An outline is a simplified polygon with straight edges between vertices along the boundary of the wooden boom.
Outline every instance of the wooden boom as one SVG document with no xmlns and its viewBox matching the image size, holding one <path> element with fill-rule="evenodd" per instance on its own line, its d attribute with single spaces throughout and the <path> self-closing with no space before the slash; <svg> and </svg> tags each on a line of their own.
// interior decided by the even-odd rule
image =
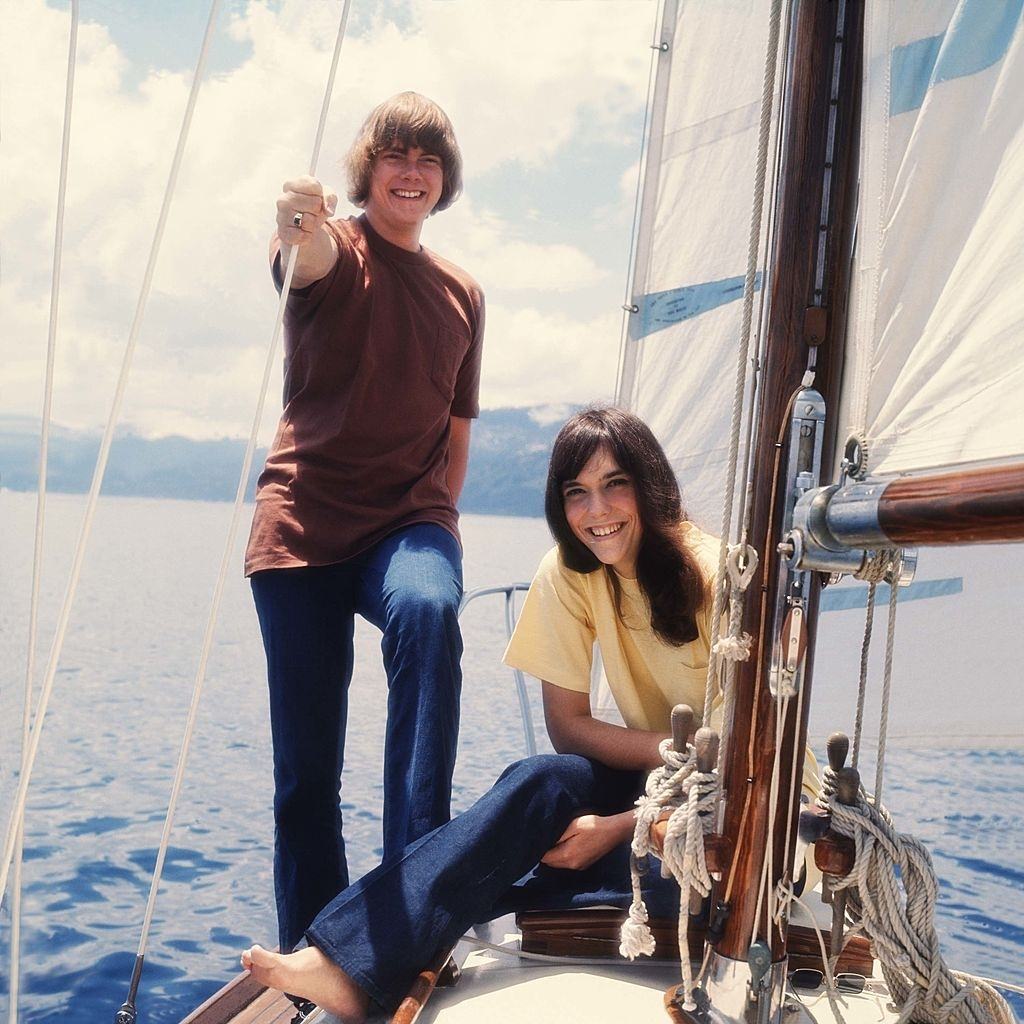
<svg viewBox="0 0 1024 1024">
<path fill-rule="evenodd" d="M 1024 541 L 1024 466 L 1023 462 L 1012 464 L 851 484 L 840 489 L 829 500 L 826 513 L 827 527 L 836 540 L 851 546 L 929 546 Z"/>
</svg>

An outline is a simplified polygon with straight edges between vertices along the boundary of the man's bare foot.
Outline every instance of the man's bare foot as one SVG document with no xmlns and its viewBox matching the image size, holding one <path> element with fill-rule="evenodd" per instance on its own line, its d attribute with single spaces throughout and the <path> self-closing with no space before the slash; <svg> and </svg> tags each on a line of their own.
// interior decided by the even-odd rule
<svg viewBox="0 0 1024 1024">
<path fill-rule="evenodd" d="M 342 969 L 330 960 L 316 947 L 310 946 L 289 954 L 277 954 L 255 945 L 242 953 L 241 964 L 260 983 L 270 988 L 300 995 L 340 1018 L 343 1024 L 361 1024 L 365 1017 L 369 1001 L 368 996 Z"/>
</svg>

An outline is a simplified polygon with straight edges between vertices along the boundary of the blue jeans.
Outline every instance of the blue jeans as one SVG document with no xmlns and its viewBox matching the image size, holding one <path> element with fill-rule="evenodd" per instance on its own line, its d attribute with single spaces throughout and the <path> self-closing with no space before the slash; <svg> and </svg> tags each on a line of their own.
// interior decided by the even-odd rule
<svg viewBox="0 0 1024 1024">
<path fill-rule="evenodd" d="M 349 884 L 339 795 L 353 655 L 354 614 L 358 613 L 383 631 L 382 652 L 388 684 L 388 713 L 385 746 L 383 839 L 385 859 L 399 854 L 406 846 L 449 819 L 452 774 L 456 756 L 460 699 L 462 642 L 457 616 L 462 590 L 461 552 L 456 538 L 435 524 L 416 524 L 395 532 L 367 551 L 343 563 L 324 566 L 266 570 L 253 575 L 251 582 L 267 657 L 274 766 L 275 884 L 281 950 L 292 950 L 318 912 Z"/>
<path fill-rule="evenodd" d="M 384 1009 L 392 1012 L 405 996 L 419 971 L 440 951 L 453 945 L 469 926 L 517 910 L 609 904 L 627 906 L 631 900 L 628 842 L 582 871 L 552 869 L 537 862 L 557 841 L 573 818 L 583 813 L 612 814 L 629 808 L 643 787 L 644 773 L 618 771 L 577 755 L 540 755 L 509 765 L 489 792 L 464 813 L 431 832 L 339 894 L 318 916 L 306 933 L 309 941 L 340 966 Z M 652 914 L 678 914 L 679 892 L 673 880 L 663 881 L 656 870 L 644 875 L 645 896 Z"/>
</svg>

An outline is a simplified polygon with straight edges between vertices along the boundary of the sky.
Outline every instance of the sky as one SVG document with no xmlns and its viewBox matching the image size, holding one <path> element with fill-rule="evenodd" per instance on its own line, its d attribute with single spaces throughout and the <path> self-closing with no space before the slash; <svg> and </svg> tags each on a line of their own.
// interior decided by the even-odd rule
<svg viewBox="0 0 1024 1024">
<path fill-rule="evenodd" d="M 611 397 L 614 387 L 656 3 L 652 0 L 353 0 L 317 175 L 344 194 L 339 164 L 367 110 L 392 93 L 411 88 L 439 101 L 453 120 L 465 159 L 465 193 L 451 209 L 427 221 L 422 242 L 467 269 L 484 286 L 488 310 L 481 398 L 484 408 L 585 402 Z M 265 260 L 282 181 L 307 171 L 341 9 L 341 0 L 224 0 L 141 330 L 121 418 L 122 427 L 147 436 L 232 437 L 248 434 L 277 307 Z M 105 421 L 138 296 L 210 6 L 197 0 L 81 0 L 58 327 L 53 421 L 68 427 L 99 428 Z M 40 417 L 42 401 L 71 7 L 61 0 L 0 0 L 0 175 L 5 191 L 0 209 L 1 415 Z M 280 370 L 272 380 L 263 440 L 280 411 Z"/>
</svg>

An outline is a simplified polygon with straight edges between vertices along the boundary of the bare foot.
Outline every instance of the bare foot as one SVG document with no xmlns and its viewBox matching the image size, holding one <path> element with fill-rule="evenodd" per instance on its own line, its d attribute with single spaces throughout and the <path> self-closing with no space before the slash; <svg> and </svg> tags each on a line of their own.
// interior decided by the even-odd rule
<svg viewBox="0 0 1024 1024">
<path fill-rule="evenodd" d="M 361 1024 L 365 1017 L 369 1001 L 368 996 L 344 971 L 313 945 L 289 954 L 280 954 L 268 951 L 257 944 L 242 953 L 241 963 L 259 983 L 274 989 L 300 995 L 340 1018 L 343 1024 Z"/>
</svg>

